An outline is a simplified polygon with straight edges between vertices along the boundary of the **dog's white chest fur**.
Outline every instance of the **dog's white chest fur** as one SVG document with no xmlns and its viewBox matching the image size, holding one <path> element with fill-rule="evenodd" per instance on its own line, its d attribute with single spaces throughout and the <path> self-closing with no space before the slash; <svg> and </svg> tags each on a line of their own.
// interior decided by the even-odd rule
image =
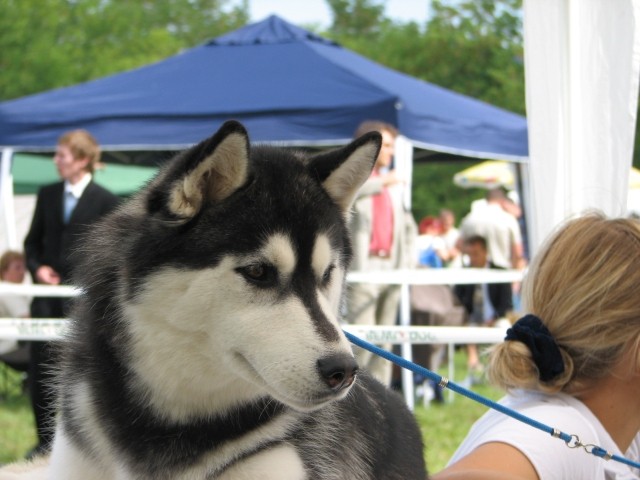
<svg viewBox="0 0 640 480">
<path fill-rule="evenodd" d="M 304 466 L 295 449 L 290 446 L 282 446 L 253 456 L 245 461 L 234 466 L 220 476 L 220 480 L 251 480 L 255 479 L 270 480 L 304 480 L 307 478 Z"/>
<path fill-rule="evenodd" d="M 218 475 L 214 475 L 211 468 L 204 458 L 201 464 L 194 465 L 173 477 L 174 480 L 203 480 L 207 479 L 226 480 L 305 480 L 307 476 L 304 466 L 295 449 L 289 445 L 282 445 L 253 455 L 245 460 L 234 465 Z M 17 477 L 15 479 L 46 480 L 60 479 L 71 480 L 137 480 L 137 476 L 129 472 L 113 458 L 88 459 L 60 434 L 57 439 L 57 458 L 47 469 Z M 14 480 L 10 476 L 5 480 Z M 0 480 L 4 480 L 1 475 Z"/>
</svg>

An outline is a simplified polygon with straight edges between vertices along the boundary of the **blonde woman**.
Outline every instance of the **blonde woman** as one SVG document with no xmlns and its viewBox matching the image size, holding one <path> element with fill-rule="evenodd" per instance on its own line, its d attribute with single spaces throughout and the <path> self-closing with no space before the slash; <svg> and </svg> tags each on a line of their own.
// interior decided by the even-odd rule
<svg viewBox="0 0 640 480">
<path fill-rule="evenodd" d="M 616 455 L 640 463 L 640 221 L 631 219 L 608 219 L 598 214 L 591 214 L 569 222 L 550 239 L 532 264 L 523 286 L 524 307 L 529 314 L 520 320 L 508 331 L 506 339 L 491 351 L 488 372 L 490 381 L 509 392 L 500 402 L 518 412 L 565 433 L 577 435 L 582 443 L 596 445 Z M 484 479 L 509 478 L 532 479 L 639 479 L 640 470 L 612 460 L 608 461 L 585 452 L 583 448 L 570 449 L 563 441 L 491 409 L 474 425 L 445 470 L 434 476 L 435 479 Z"/>
</svg>

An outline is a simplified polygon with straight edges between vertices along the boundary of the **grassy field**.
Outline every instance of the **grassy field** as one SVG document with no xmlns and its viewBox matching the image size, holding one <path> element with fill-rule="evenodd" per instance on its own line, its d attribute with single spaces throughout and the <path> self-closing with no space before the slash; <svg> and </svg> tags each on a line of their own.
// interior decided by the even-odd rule
<svg viewBox="0 0 640 480">
<path fill-rule="evenodd" d="M 487 411 L 487 407 L 463 396 L 456 394 L 452 402 L 443 404 L 432 404 L 428 407 L 418 406 L 414 411 L 421 428 L 425 445 L 425 457 L 429 471 L 435 473 L 442 470 L 452 455 L 465 437 L 472 424 Z M 474 392 L 494 400 L 500 399 L 502 393 L 486 385 L 473 386 Z M 444 392 L 446 397 L 449 392 Z"/>
<path fill-rule="evenodd" d="M 26 453 L 36 445 L 36 437 L 32 412 L 28 396 L 23 394 L 21 377 L 15 371 L 10 369 L 0 362 L 0 465 L 12 461 L 23 458 Z"/>
<path fill-rule="evenodd" d="M 456 394 L 452 401 L 442 404 L 432 403 L 425 408 L 420 400 L 416 404 L 415 414 L 421 426 L 426 446 L 425 455 L 429 471 L 433 473 L 440 471 L 458 446 L 475 420 L 486 411 L 486 407 L 462 396 Z M 20 380 L 13 371 L 7 371 L 4 365 L 0 363 L 0 447 L 0 465 L 20 459 L 35 445 L 36 439 L 30 405 L 27 396 L 21 393 Z M 475 392 L 493 399 L 500 398 L 500 393 L 484 384 L 473 388 Z M 456 356 L 456 380 L 461 380 L 465 376 L 464 356 L 458 352 Z M 445 400 L 449 398 L 449 392 L 445 392 Z"/>
</svg>

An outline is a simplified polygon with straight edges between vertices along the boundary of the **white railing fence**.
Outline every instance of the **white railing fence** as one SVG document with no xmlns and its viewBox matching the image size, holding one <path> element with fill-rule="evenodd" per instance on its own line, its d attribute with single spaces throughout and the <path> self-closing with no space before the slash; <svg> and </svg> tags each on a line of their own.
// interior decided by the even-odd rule
<svg viewBox="0 0 640 480">
<path fill-rule="evenodd" d="M 342 325 L 345 330 L 371 343 L 401 345 L 402 357 L 410 362 L 412 358 L 411 345 L 438 344 L 446 344 L 448 349 L 448 378 L 454 382 L 454 350 L 456 345 L 471 344 L 493 344 L 502 341 L 506 332 L 506 327 L 470 327 L 412 326 L 410 321 L 409 290 L 410 285 L 442 285 L 510 282 L 522 281 L 523 272 L 512 270 L 464 269 L 417 269 L 415 270 L 399 270 L 388 272 L 352 272 L 346 277 L 349 282 L 381 283 L 399 285 L 402 290 L 399 326 L 384 327 L 378 326 Z M 15 340 L 32 340 L 47 341 L 60 339 L 70 320 L 56 318 L 40 319 L 0 318 L 0 339 Z M 20 295 L 28 297 L 70 297 L 80 294 L 80 289 L 70 286 L 23 285 L 0 283 L 0 297 L 4 295 Z M 413 373 L 403 368 L 402 377 L 403 390 L 409 407 L 413 409 L 415 401 Z"/>
</svg>

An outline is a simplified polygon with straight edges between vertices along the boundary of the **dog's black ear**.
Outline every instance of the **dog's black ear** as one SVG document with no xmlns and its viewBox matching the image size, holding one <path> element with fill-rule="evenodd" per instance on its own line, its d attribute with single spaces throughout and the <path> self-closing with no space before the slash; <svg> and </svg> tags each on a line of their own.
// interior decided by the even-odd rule
<svg viewBox="0 0 640 480">
<path fill-rule="evenodd" d="M 249 141 L 247 132 L 241 124 L 235 121 L 228 121 L 211 137 L 188 150 L 174 160 L 174 162 L 157 181 L 149 197 L 149 211 L 163 211 L 174 219 L 188 220 L 196 215 L 206 202 L 219 202 L 226 198 L 248 181 Z"/>
<path fill-rule="evenodd" d="M 358 190 L 370 175 L 381 147 L 382 139 L 381 134 L 377 132 L 369 132 L 343 148 L 319 154 L 311 158 L 309 168 L 318 178 L 329 195 L 340 207 L 347 214 Z"/>
</svg>

